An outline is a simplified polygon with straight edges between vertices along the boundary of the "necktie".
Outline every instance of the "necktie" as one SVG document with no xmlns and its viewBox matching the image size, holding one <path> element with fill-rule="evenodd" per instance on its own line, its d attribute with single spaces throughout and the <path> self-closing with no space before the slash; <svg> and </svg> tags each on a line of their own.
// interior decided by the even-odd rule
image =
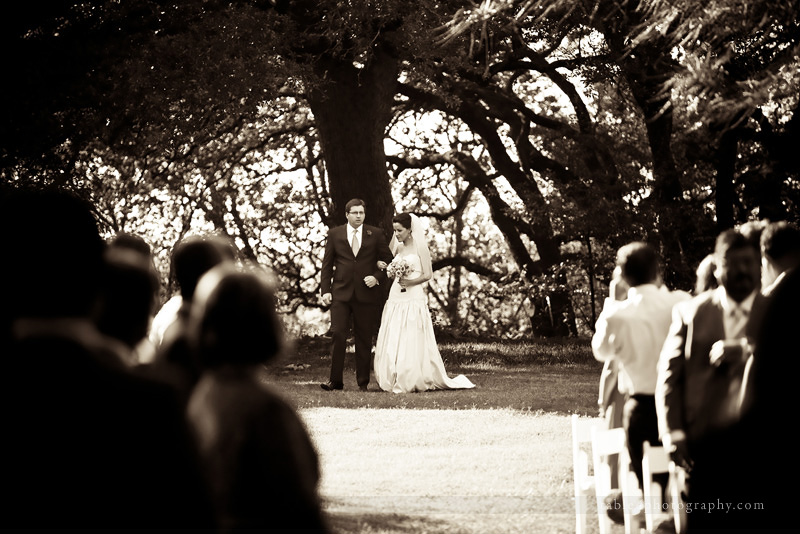
<svg viewBox="0 0 800 534">
<path fill-rule="evenodd" d="M 357 232 L 354 231 L 353 233 L 352 246 L 353 254 L 357 256 L 360 246 L 359 244 Z"/>
<path fill-rule="evenodd" d="M 745 337 L 746 333 L 745 333 L 748 317 L 747 311 L 740 307 L 736 307 L 732 313 L 732 323 L 733 327 L 728 336 L 730 338 L 736 338 Z"/>
</svg>

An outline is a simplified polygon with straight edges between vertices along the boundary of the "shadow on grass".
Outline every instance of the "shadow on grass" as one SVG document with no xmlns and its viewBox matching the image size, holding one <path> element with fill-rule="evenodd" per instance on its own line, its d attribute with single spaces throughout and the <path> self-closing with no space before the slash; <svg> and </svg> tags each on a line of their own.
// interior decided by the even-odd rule
<svg viewBox="0 0 800 534">
<path fill-rule="evenodd" d="M 427 532 L 431 533 L 438 532 L 456 533 L 465 531 L 454 529 L 454 523 L 425 516 L 414 516 L 396 513 L 352 512 L 343 512 L 329 512 L 327 516 L 332 531 L 337 534 L 349 534 L 379 532 L 390 532 L 394 534 Z"/>
</svg>

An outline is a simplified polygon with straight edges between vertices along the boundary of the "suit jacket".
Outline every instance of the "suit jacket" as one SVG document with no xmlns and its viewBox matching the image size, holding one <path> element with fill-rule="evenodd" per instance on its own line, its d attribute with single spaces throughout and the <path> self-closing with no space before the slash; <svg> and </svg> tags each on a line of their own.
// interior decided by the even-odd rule
<svg viewBox="0 0 800 534">
<path fill-rule="evenodd" d="M 382 229 L 363 224 L 362 241 L 358 254 L 354 256 L 350 243 L 348 242 L 346 224 L 329 230 L 321 269 L 321 294 L 331 293 L 333 300 L 344 301 L 353 300 L 364 303 L 379 303 L 384 295 L 379 286 L 368 288 L 363 281 L 366 276 L 373 275 L 382 285 L 386 280 L 386 275 L 376 267 L 378 260 L 390 263 L 392 256 Z"/>
<path fill-rule="evenodd" d="M 712 289 L 688 301 L 677 304 L 673 309 L 672 323 L 660 356 L 658 381 L 656 390 L 659 430 L 662 436 L 676 430 L 684 431 L 689 443 L 696 442 L 711 432 L 731 425 L 738 419 L 739 396 L 745 361 L 725 363 L 718 367 L 712 366 L 709 356 L 710 349 L 716 341 L 725 339 L 722 304 L 719 291 Z M 749 338 L 755 339 L 763 316 L 765 299 L 762 295 L 757 294 L 753 303 L 745 332 Z"/>
<path fill-rule="evenodd" d="M 775 483 L 778 477 L 793 481 L 800 476 L 800 464 L 787 460 L 779 444 L 787 439 L 787 425 L 791 425 L 794 418 L 793 408 L 796 403 L 796 387 L 800 364 L 800 344 L 798 340 L 798 327 L 800 320 L 800 269 L 794 268 L 777 284 L 767 300 L 762 325 L 751 361 L 750 374 L 746 381 L 749 400 L 745 403 L 741 421 L 728 432 L 716 437 L 718 442 L 729 448 L 731 444 L 736 444 L 730 455 L 735 458 L 721 458 L 728 470 L 735 472 L 739 479 L 737 501 L 742 502 L 757 502 L 765 504 L 760 512 L 754 510 L 747 516 L 738 518 L 737 528 L 751 528 L 754 533 L 775 529 L 796 530 L 796 494 Z M 735 461 L 738 467 L 734 470 L 729 468 Z M 743 462 L 741 458 L 749 458 L 754 460 Z M 717 450 L 724 450 L 721 445 Z"/>
<path fill-rule="evenodd" d="M 774 287 L 768 298 L 761 329 L 758 336 L 755 350 L 750 362 L 749 374 L 746 378 L 746 387 L 743 393 L 743 409 L 752 410 L 758 414 L 757 419 L 762 423 L 769 421 L 779 426 L 786 415 L 781 408 L 793 403 L 794 391 L 800 368 L 800 347 L 798 329 L 800 325 L 800 269 L 795 268 L 784 276 Z M 768 429 L 771 424 L 764 424 Z"/>
</svg>

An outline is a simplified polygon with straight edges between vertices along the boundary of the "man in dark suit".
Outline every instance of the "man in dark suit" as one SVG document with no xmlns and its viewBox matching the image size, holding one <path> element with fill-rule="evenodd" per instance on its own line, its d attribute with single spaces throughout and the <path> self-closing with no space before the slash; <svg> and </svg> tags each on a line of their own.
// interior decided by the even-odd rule
<svg viewBox="0 0 800 534">
<path fill-rule="evenodd" d="M 719 235 L 715 246 L 716 274 L 721 286 L 705 292 L 684 303 L 675 305 L 671 327 L 660 356 L 656 400 L 661 438 L 673 461 L 688 472 L 686 502 L 697 510 L 687 515 L 687 527 L 691 532 L 697 529 L 724 527 L 735 515 L 722 510 L 701 511 L 710 504 L 735 498 L 728 491 L 735 487 L 736 467 L 719 459 L 736 444 L 722 443 L 714 436 L 735 424 L 739 416 L 739 398 L 745 363 L 752 352 L 765 305 L 765 299 L 760 293 L 760 255 L 757 243 L 735 230 L 728 230 Z"/>
<path fill-rule="evenodd" d="M 760 241 L 762 258 L 762 293 L 767 296 L 771 295 L 789 273 L 797 268 L 800 263 L 800 229 L 797 225 L 784 221 L 768 223 L 762 233 Z"/>
<path fill-rule="evenodd" d="M 800 318 L 800 229 L 789 222 L 770 223 L 761 235 L 763 292 L 768 298 L 761 329 L 757 337 L 754 353 L 748 362 L 742 394 L 742 420 L 730 431 L 720 436 L 718 440 L 735 445 L 736 457 L 755 461 L 739 461 L 735 470 L 742 482 L 737 490 L 741 502 L 758 503 L 746 514 L 740 514 L 736 527 L 754 532 L 772 531 L 782 529 L 788 532 L 796 529 L 796 495 L 777 480 L 782 479 L 789 481 L 800 477 L 800 464 L 786 458 L 793 453 L 793 445 L 786 428 L 795 420 L 792 407 L 796 402 L 796 384 L 800 368 L 800 344 L 798 340 L 798 327 Z"/>
<path fill-rule="evenodd" d="M 352 199 L 345 205 L 347 224 L 332 228 L 328 234 L 321 272 L 322 305 L 330 305 L 332 342 L 331 354 L 332 361 L 329 381 L 320 385 L 326 391 L 343 390 L 343 373 L 346 343 L 351 316 L 355 340 L 356 376 L 359 389 L 366 392 L 370 379 L 372 341 L 381 312 L 380 306 L 384 296 L 379 287 L 381 283 L 386 281 L 386 275 L 376 266 L 379 260 L 388 263 L 393 258 L 382 229 L 363 224 L 366 215 L 364 200 Z"/>
</svg>

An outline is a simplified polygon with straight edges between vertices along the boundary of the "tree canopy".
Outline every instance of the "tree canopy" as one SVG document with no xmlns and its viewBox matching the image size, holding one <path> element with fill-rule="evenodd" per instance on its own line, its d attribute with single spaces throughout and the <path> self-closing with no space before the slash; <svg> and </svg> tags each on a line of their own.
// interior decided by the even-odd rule
<svg viewBox="0 0 800 534">
<path fill-rule="evenodd" d="M 633 239 L 649 240 L 661 248 L 668 285 L 690 289 L 694 270 L 719 230 L 757 217 L 798 220 L 798 164 L 791 151 L 798 145 L 798 2 L 611 0 L 436 1 L 362 0 L 201 1 L 133 0 L 81 2 L 57 1 L 27 5 L 2 22 L 7 97 L 0 152 L 0 172 L 6 184 L 71 188 L 92 199 L 107 232 L 135 231 L 145 235 L 165 259 L 176 240 L 197 229 L 223 232 L 235 239 L 242 256 L 269 265 L 281 276 L 285 311 L 317 309 L 318 270 L 325 227 L 343 222 L 344 203 L 353 196 L 367 200 L 369 220 L 389 231 L 393 213 L 411 210 L 428 219 L 437 274 L 429 295 L 446 324 L 501 334 L 573 335 L 590 330 L 617 247 Z"/>
</svg>

